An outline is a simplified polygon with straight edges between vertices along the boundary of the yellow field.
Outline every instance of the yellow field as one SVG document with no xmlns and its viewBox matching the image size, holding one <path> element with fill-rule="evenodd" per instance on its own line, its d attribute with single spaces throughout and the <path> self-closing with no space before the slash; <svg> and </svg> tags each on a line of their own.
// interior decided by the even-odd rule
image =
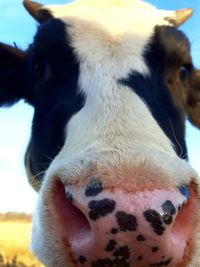
<svg viewBox="0 0 200 267">
<path fill-rule="evenodd" d="M 0 220 L 0 267 L 42 267 L 42 266 L 31 254 L 29 250 L 29 244 L 31 229 L 31 225 L 29 222 L 17 221 L 9 221 L 1 222 Z"/>
</svg>

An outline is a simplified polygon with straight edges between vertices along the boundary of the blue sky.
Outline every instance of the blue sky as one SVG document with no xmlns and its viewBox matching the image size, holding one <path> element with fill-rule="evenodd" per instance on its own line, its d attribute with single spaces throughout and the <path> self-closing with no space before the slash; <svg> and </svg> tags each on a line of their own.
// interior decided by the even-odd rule
<svg viewBox="0 0 200 267">
<path fill-rule="evenodd" d="M 24 166 L 24 154 L 29 140 L 33 111 L 31 107 L 21 102 L 9 109 L 4 108 L 0 109 L 0 212 L 11 211 L 9 210 L 20 211 L 33 212 L 37 198 L 37 194 L 32 190 L 27 181 Z M 22 5 L 22 0 L 0 0 L 0 41 L 11 44 L 16 43 L 18 47 L 25 49 L 32 40 L 37 28 L 35 21 L 27 14 Z M 188 7 L 194 8 L 194 15 L 181 29 L 186 33 L 190 40 L 192 45 L 192 54 L 195 65 L 200 68 L 200 9 L 199 0 L 169 0 L 165 1 L 161 0 L 148 0 L 159 8 L 168 9 L 178 9 Z M 199 155 L 200 147 L 200 132 L 187 122 L 187 130 L 186 139 L 189 151 L 190 162 L 200 174 L 200 159 Z M 59 4 L 66 3 L 66 0 L 41 0 L 40 2 L 44 4 Z"/>
</svg>

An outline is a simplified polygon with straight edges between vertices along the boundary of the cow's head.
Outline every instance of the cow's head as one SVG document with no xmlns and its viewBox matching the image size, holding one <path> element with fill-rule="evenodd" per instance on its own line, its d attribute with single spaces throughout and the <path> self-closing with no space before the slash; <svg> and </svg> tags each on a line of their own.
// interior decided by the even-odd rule
<svg viewBox="0 0 200 267">
<path fill-rule="evenodd" d="M 186 114 L 195 125 L 199 126 L 200 79 L 198 71 L 194 69 L 190 55 L 190 47 L 187 38 L 176 28 L 192 14 L 190 9 L 175 12 L 160 10 L 146 3 L 135 0 L 80 0 L 63 6 L 44 6 L 25 0 L 24 3 L 29 12 L 41 24 L 31 46 L 24 52 L 4 44 L 0 44 L 0 104 L 11 104 L 23 98 L 35 108 L 31 138 L 26 155 L 27 172 L 32 185 L 38 190 L 41 186 L 38 208 L 34 219 L 32 241 L 32 248 L 39 259 L 48 267 L 145 267 L 149 266 L 190 267 L 199 266 L 198 249 L 200 245 L 199 216 L 199 184 L 197 175 L 186 161 L 187 153 L 184 137 L 184 123 Z"/>
</svg>

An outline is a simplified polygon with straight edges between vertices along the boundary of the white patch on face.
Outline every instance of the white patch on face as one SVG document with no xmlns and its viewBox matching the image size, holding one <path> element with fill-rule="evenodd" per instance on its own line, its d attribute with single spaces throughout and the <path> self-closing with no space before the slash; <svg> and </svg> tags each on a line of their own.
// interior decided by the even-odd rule
<svg viewBox="0 0 200 267">
<path fill-rule="evenodd" d="M 160 10 L 149 4 L 138 0 L 77 0 L 69 4 L 61 5 L 53 5 L 44 7 L 50 10 L 54 17 L 59 18 L 72 27 L 67 27 L 67 32 L 70 32 L 70 36 L 72 40 L 72 45 L 81 63 L 87 61 L 87 68 L 97 66 L 116 77 L 125 76 L 133 69 L 143 74 L 148 74 L 148 69 L 142 56 L 147 45 L 152 37 L 154 29 L 156 25 L 167 25 L 171 24 L 165 18 L 175 18 L 175 12 Z"/>
<path fill-rule="evenodd" d="M 47 6 L 55 17 L 61 18 L 66 24 L 67 31 L 71 40 L 71 45 L 73 48 L 80 66 L 79 87 L 81 92 L 86 96 L 86 102 L 83 109 L 71 119 L 67 126 L 67 138 L 66 143 L 63 149 L 64 154 L 73 155 L 87 150 L 96 151 L 118 149 L 134 149 L 144 146 L 150 146 L 174 155 L 171 143 L 162 131 L 143 102 L 130 88 L 120 85 L 118 81 L 122 78 L 126 78 L 131 72 L 136 71 L 145 76 L 149 76 L 149 71 L 144 59 L 143 55 L 153 35 L 154 31 L 156 25 L 169 25 L 169 22 L 165 20 L 165 17 L 172 17 L 175 12 L 159 10 L 151 5 L 141 1 L 133 0 L 118 1 L 110 0 L 103 1 L 101 0 L 79 0 L 69 4 L 58 6 Z"/>
</svg>

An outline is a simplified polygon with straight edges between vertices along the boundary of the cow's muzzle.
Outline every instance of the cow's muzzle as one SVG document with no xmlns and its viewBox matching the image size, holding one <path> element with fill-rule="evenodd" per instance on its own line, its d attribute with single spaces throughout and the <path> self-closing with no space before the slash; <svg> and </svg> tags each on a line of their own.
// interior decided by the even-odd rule
<svg viewBox="0 0 200 267">
<path fill-rule="evenodd" d="M 190 242 L 192 229 L 194 226 L 194 220 L 193 215 L 197 205 L 195 193 L 192 187 L 183 186 L 175 188 L 165 189 L 147 189 L 141 188 L 133 192 L 128 192 L 122 189 L 115 188 L 109 189 L 103 188 L 99 179 L 92 178 L 85 187 L 77 187 L 68 185 L 58 184 L 54 196 L 54 208 L 60 218 L 59 221 L 63 234 L 70 246 L 71 252 L 76 266 L 93 267 L 123 267 L 164 266 L 185 266 L 188 257 L 184 255 L 190 255 L 188 244 Z"/>
</svg>

